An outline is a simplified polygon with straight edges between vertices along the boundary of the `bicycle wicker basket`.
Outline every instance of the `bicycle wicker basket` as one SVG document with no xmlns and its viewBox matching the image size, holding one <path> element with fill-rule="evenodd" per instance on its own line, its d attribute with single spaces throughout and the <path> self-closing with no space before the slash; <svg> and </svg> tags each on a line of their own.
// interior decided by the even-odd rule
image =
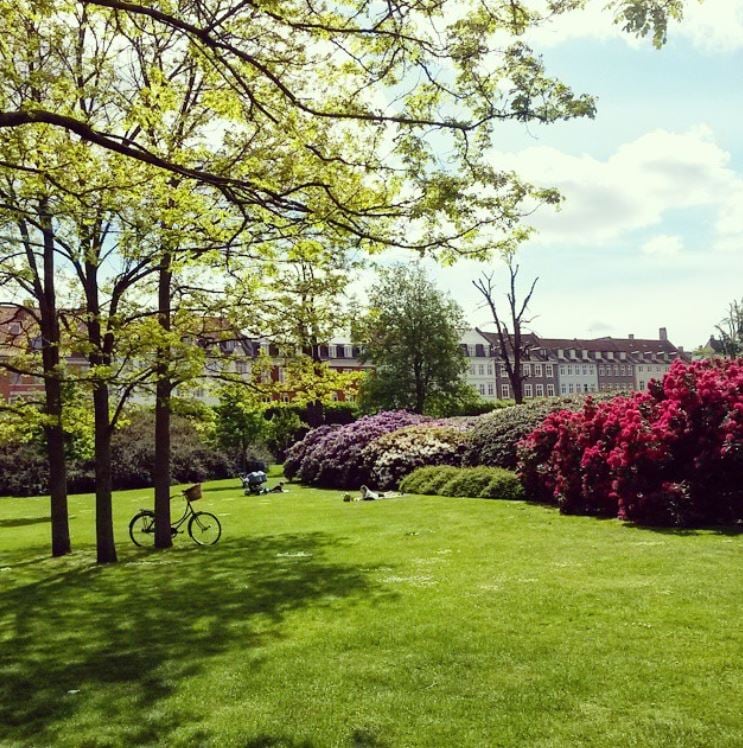
<svg viewBox="0 0 743 748">
<path fill-rule="evenodd" d="M 202 489 L 201 484 L 194 484 L 183 492 L 185 497 L 189 501 L 194 501 L 202 498 Z"/>
</svg>

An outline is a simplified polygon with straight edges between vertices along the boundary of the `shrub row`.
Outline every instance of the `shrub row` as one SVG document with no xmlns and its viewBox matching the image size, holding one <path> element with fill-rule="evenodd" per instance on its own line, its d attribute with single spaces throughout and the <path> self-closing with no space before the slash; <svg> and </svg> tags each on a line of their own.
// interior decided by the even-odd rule
<svg viewBox="0 0 743 748">
<path fill-rule="evenodd" d="M 328 488 L 355 489 L 371 480 L 370 470 L 364 455 L 364 449 L 375 439 L 404 427 L 426 422 L 430 419 L 403 411 L 388 411 L 372 416 L 366 416 L 351 424 L 332 427 L 323 426 L 309 432 L 306 437 L 288 450 L 284 470 L 286 477 L 291 478 L 296 477 L 304 483 Z"/>
<path fill-rule="evenodd" d="M 524 499 L 524 492 L 518 477 L 514 472 L 502 468 L 482 467 L 459 468 L 445 466 L 419 468 L 404 478 L 399 488 L 406 493 L 429 494 L 457 497 L 500 499 Z"/>
<path fill-rule="evenodd" d="M 171 437 L 172 460 L 171 465 L 171 477 L 174 483 L 188 483 L 235 476 L 236 468 L 231 460 L 205 440 L 189 419 L 173 414 Z M 114 489 L 151 487 L 154 462 L 154 428 L 151 413 L 139 412 L 132 416 L 128 424 L 114 434 L 112 441 L 112 483 Z M 17 444 L 0 445 L 0 496 L 31 496 L 46 493 L 48 480 L 48 467 L 43 445 L 37 443 Z M 68 462 L 68 489 L 70 493 L 95 491 L 94 461 L 73 457 Z"/>
<path fill-rule="evenodd" d="M 743 360 L 723 362 L 702 362 L 689 366 L 676 361 L 662 382 L 652 382 L 649 391 L 600 403 L 588 400 L 580 412 L 560 411 L 549 415 L 519 446 L 519 471 L 529 497 L 557 504 L 564 513 L 612 516 L 645 524 L 682 526 L 743 521 Z"/>
</svg>

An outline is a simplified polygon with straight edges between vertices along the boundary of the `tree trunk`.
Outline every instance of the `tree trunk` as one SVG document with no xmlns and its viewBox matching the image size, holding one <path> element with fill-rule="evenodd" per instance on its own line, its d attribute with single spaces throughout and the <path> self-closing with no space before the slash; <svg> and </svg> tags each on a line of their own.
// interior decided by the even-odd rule
<svg viewBox="0 0 743 748">
<path fill-rule="evenodd" d="M 320 399 L 316 400 L 308 404 L 306 410 L 307 423 L 312 428 L 323 425 L 325 421 L 325 415 L 323 403 Z M 320 347 L 313 335 L 313 341 L 311 345 L 312 356 L 315 376 L 319 377 L 322 371 L 322 359 L 320 355 Z"/>
<path fill-rule="evenodd" d="M 154 480 L 155 502 L 155 547 L 162 549 L 172 547 L 170 503 L 170 470 L 171 450 L 170 427 L 170 403 L 172 388 L 170 372 L 170 347 L 166 344 L 157 351 L 158 362 L 156 370 L 155 441 Z M 171 330 L 171 291 L 172 275 L 170 254 L 165 252 L 160 264 L 158 284 L 158 317 L 160 326 L 167 334 Z"/>
<path fill-rule="evenodd" d="M 64 435 L 61 423 L 62 408 L 61 385 L 59 379 L 46 377 L 45 382 L 45 396 L 46 404 L 45 413 L 48 419 L 45 431 L 49 469 L 49 483 L 51 523 L 52 555 L 56 557 L 71 553 L 68 511 Z"/>
<path fill-rule="evenodd" d="M 42 339 L 42 357 L 45 391 L 45 412 L 47 419 L 45 430 L 49 468 L 49 482 L 52 546 L 52 556 L 61 556 L 71 552 L 69 528 L 64 436 L 62 424 L 62 390 L 60 368 L 60 332 L 56 304 L 54 240 L 53 230 L 46 203 L 41 202 L 40 215 L 44 245 L 43 268 L 43 289 L 37 286 Z"/>
<path fill-rule="evenodd" d="M 95 434 L 96 516 L 97 559 L 98 563 L 113 563 L 117 561 L 113 522 L 112 499 L 111 448 L 111 430 L 109 408 L 109 394 L 108 387 L 105 383 L 97 382 L 93 393 Z"/>
</svg>

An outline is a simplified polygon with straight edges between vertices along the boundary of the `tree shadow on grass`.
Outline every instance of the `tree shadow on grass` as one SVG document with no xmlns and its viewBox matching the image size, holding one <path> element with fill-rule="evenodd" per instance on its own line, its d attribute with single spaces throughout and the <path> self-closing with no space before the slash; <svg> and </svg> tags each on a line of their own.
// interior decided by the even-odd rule
<svg viewBox="0 0 743 748">
<path fill-rule="evenodd" d="M 0 591 L 0 741 L 30 741 L 36 744 L 56 744 L 69 737 L 70 726 L 95 733 L 100 725 L 117 744 L 165 743 L 174 722 L 198 725 L 199 717 L 171 700 L 164 709 L 157 704 L 170 696 L 181 681 L 206 671 L 212 658 L 235 649 L 243 655 L 282 635 L 280 625 L 286 615 L 299 608 L 334 605 L 338 598 L 359 598 L 385 594 L 369 579 L 375 570 L 327 560 L 327 548 L 339 546 L 339 538 L 321 532 L 234 540 L 209 548 L 174 549 L 167 552 L 132 552 L 117 566 L 100 567 L 78 559 L 32 583 Z M 260 666 L 255 658 L 250 658 L 250 667 Z"/>
<path fill-rule="evenodd" d="M 51 520 L 49 516 L 34 517 L 25 517 L 4 519 L 0 519 L 0 529 L 8 528 L 7 529 L 34 525 L 39 524 L 50 524 Z M 73 514 L 67 519 L 72 520 L 77 519 Z"/>
<path fill-rule="evenodd" d="M 696 528 L 690 527 L 672 527 L 643 525 L 632 522 L 624 522 L 623 526 L 629 529 L 652 532 L 664 535 L 684 537 L 691 536 L 712 535 L 739 536 L 743 534 L 743 526 L 739 525 L 707 526 L 701 526 Z"/>
</svg>

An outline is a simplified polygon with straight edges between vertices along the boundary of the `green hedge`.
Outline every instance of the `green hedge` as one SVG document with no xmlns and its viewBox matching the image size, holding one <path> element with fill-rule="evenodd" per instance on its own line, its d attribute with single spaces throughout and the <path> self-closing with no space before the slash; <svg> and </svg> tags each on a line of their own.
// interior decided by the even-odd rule
<svg viewBox="0 0 743 748">
<path fill-rule="evenodd" d="M 515 472 L 500 468 L 482 467 L 461 468 L 446 466 L 435 466 L 417 469 L 402 480 L 400 488 L 403 492 L 419 494 L 432 494 L 445 496 L 499 499 L 524 499 L 524 491 Z"/>
</svg>

